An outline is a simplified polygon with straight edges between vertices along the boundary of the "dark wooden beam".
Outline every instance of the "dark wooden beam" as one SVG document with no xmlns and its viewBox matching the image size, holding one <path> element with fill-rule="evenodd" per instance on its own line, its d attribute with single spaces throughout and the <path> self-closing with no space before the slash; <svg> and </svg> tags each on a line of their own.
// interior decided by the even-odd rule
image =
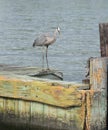
<svg viewBox="0 0 108 130">
<path fill-rule="evenodd" d="M 100 47 L 101 53 L 101 57 L 107 57 L 108 55 L 108 23 L 100 23 L 99 25 L 100 39 Z"/>
</svg>

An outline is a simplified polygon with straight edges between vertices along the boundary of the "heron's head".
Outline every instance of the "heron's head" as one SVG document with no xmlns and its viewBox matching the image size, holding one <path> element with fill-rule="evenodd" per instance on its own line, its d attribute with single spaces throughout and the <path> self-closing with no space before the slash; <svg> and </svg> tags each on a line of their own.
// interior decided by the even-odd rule
<svg viewBox="0 0 108 130">
<path fill-rule="evenodd" d="M 60 29 L 61 28 L 57 27 L 57 30 L 60 35 Z"/>
</svg>

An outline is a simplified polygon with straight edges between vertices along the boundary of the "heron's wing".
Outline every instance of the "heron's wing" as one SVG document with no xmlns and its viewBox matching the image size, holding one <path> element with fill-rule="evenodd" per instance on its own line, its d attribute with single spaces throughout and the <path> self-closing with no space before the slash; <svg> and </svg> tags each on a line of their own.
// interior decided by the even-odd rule
<svg viewBox="0 0 108 130">
<path fill-rule="evenodd" d="M 37 37 L 33 44 L 33 46 L 40 46 L 44 45 L 44 44 L 47 40 L 47 35 L 43 34 L 45 35 L 39 35 L 41 36 Z"/>
</svg>

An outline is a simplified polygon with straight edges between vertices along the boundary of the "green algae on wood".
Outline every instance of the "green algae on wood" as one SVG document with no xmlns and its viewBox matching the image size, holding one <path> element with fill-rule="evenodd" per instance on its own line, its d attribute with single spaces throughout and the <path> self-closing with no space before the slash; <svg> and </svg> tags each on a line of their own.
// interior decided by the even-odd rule
<svg viewBox="0 0 108 130">
<path fill-rule="evenodd" d="M 51 105 L 62 107 L 67 108 L 65 107 L 76 106 L 81 106 L 82 103 L 81 98 L 82 100 L 82 95 L 80 91 L 78 89 L 77 85 L 70 85 L 69 87 L 65 87 L 61 84 L 56 84 L 48 82 L 35 80 L 28 80 L 24 81 L 23 78 L 21 81 L 21 79 L 3 76 L 0 76 L 0 96 L 5 97 L 11 98 L 20 99 L 31 101 L 35 101 L 48 104 Z"/>
</svg>

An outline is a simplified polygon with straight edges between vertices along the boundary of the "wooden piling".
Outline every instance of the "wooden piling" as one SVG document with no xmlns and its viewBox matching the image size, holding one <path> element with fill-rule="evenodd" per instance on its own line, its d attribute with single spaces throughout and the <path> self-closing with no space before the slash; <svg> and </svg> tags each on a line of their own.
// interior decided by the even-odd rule
<svg viewBox="0 0 108 130">
<path fill-rule="evenodd" d="M 88 114 L 89 112 L 89 130 L 106 130 L 107 122 L 106 123 L 107 119 L 107 71 L 108 59 L 107 57 L 105 58 L 92 58 L 90 62 L 90 86 L 89 95 L 91 99 L 91 104 Z"/>
<path fill-rule="evenodd" d="M 101 53 L 101 57 L 105 57 L 108 56 L 108 23 L 101 23 L 99 24 L 100 38 L 100 47 Z"/>
</svg>

